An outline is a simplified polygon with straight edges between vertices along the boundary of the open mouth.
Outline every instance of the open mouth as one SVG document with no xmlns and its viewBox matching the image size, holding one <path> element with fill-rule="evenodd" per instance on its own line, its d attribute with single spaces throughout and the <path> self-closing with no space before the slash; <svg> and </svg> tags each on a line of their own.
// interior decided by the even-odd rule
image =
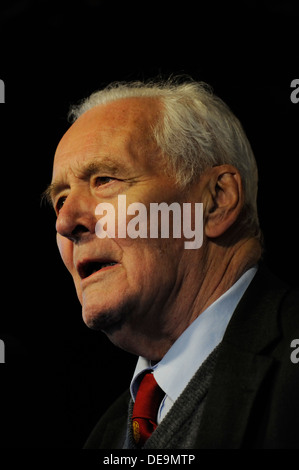
<svg viewBox="0 0 299 470">
<path fill-rule="evenodd" d="M 103 262 L 99 261 L 86 261 L 88 262 L 81 263 L 78 267 L 78 272 L 82 280 L 90 276 L 96 272 L 103 270 L 104 268 L 111 267 L 119 263 L 112 261 Z"/>
</svg>

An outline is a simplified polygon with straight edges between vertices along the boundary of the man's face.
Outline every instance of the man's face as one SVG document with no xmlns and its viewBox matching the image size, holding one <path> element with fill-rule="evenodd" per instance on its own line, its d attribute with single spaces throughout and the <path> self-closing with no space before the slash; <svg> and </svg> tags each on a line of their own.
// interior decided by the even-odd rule
<svg viewBox="0 0 299 470">
<path fill-rule="evenodd" d="M 118 238 L 118 195 L 125 195 L 127 205 L 136 202 L 142 203 L 149 209 L 150 202 L 183 202 L 182 191 L 178 189 L 172 176 L 167 175 L 163 168 L 163 160 L 151 136 L 150 126 L 155 124 L 159 111 L 159 102 L 149 99 L 125 99 L 99 106 L 85 113 L 72 125 L 59 144 L 55 156 L 52 183 L 52 197 L 57 216 L 57 242 L 62 258 L 74 281 L 78 297 L 82 305 L 83 319 L 89 327 L 103 330 L 115 344 L 131 352 L 146 355 L 150 344 L 158 344 L 151 358 L 159 357 L 162 342 L 171 344 L 178 335 L 180 321 L 176 320 L 176 313 L 179 309 L 176 302 L 184 277 L 188 272 L 188 261 L 183 239 L 141 238 Z M 96 223 L 99 218 L 95 213 L 96 206 L 106 201 L 115 207 L 116 238 L 98 238 L 95 232 Z"/>
</svg>

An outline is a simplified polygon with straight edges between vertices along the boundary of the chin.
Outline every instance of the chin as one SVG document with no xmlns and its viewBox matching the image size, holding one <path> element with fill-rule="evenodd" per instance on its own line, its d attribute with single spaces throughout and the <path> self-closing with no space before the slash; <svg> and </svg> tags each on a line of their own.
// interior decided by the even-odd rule
<svg viewBox="0 0 299 470">
<path fill-rule="evenodd" d="M 98 331 L 104 331 L 116 328 L 119 323 L 121 322 L 121 318 L 113 312 L 105 311 L 99 313 L 93 314 L 87 313 L 83 311 L 83 315 L 82 313 L 83 320 L 87 327 L 93 330 Z"/>
<path fill-rule="evenodd" d="M 89 310 L 83 308 L 82 314 L 84 323 L 91 329 L 95 331 L 101 331 L 106 335 L 113 345 L 127 352 L 137 355 L 139 355 L 140 344 L 137 338 L 136 340 L 136 331 L 132 331 L 129 319 L 132 313 L 132 309 L 128 304 L 117 308 L 103 309 L 101 311 Z"/>
<path fill-rule="evenodd" d="M 127 321 L 132 311 L 132 307 L 127 304 L 120 304 L 113 306 L 109 306 L 105 305 L 99 306 L 98 304 L 94 305 L 87 305 L 89 306 L 83 304 L 82 310 L 82 314 L 83 320 L 87 327 L 96 331 L 103 331 L 109 337 L 115 333 L 122 330 L 124 325 Z"/>
</svg>

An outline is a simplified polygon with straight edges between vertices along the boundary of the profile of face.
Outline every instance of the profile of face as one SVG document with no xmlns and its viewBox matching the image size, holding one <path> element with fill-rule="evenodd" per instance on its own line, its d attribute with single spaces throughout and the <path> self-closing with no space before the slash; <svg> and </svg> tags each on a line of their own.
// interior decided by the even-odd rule
<svg viewBox="0 0 299 470">
<path fill-rule="evenodd" d="M 180 327 L 180 311 L 178 299 L 184 282 L 192 275 L 190 268 L 194 250 L 184 250 L 184 239 L 118 237 L 118 195 L 126 195 L 126 205 L 136 202 L 142 203 L 148 208 L 151 202 L 180 203 L 184 202 L 184 193 L 177 186 L 174 177 L 163 170 L 165 163 L 150 133 L 150 128 L 156 121 L 159 111 L 160 102 L 147 98 L 129 98 L 94 107 L 80 116 L 61 139 L 55 155 L 51 188 L 51 196 L 57 216 L 56 226 L 58 247 L 63 261 L 73 278 L 79 300 L 82 305 L 83 320 L 89 327 L 104 331 L 114 344 L 133 353 L 146 355 L 149 350 L 152 359 L 158 359 L 167 342 L 171 344 L 178 335 Z M 115 208 L 116 234 L 114 238 L 98 238 L 94 230 L 98 219 L 95 211 L 97 204 L 109 201 Z"/>
</svg>

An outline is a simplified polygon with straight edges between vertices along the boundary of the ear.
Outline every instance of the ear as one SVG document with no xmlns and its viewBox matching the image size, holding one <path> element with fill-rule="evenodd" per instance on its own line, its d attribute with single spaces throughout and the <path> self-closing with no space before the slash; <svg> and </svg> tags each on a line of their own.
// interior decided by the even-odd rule
<svg viewBox="0 0 299 470">
<path fill-rule="evenodd" d="M 220 236 L 227 231 L 230 226 L 237 220 L 243 205 L 243 191 L 240 172 L 231 165 L 220 165 L 212 168 L 208 170 L 205 199 L 206 199 L 206 214 L 205 232 L 207 237 L 211 238 L 215 238 Z"/>
</svg>

